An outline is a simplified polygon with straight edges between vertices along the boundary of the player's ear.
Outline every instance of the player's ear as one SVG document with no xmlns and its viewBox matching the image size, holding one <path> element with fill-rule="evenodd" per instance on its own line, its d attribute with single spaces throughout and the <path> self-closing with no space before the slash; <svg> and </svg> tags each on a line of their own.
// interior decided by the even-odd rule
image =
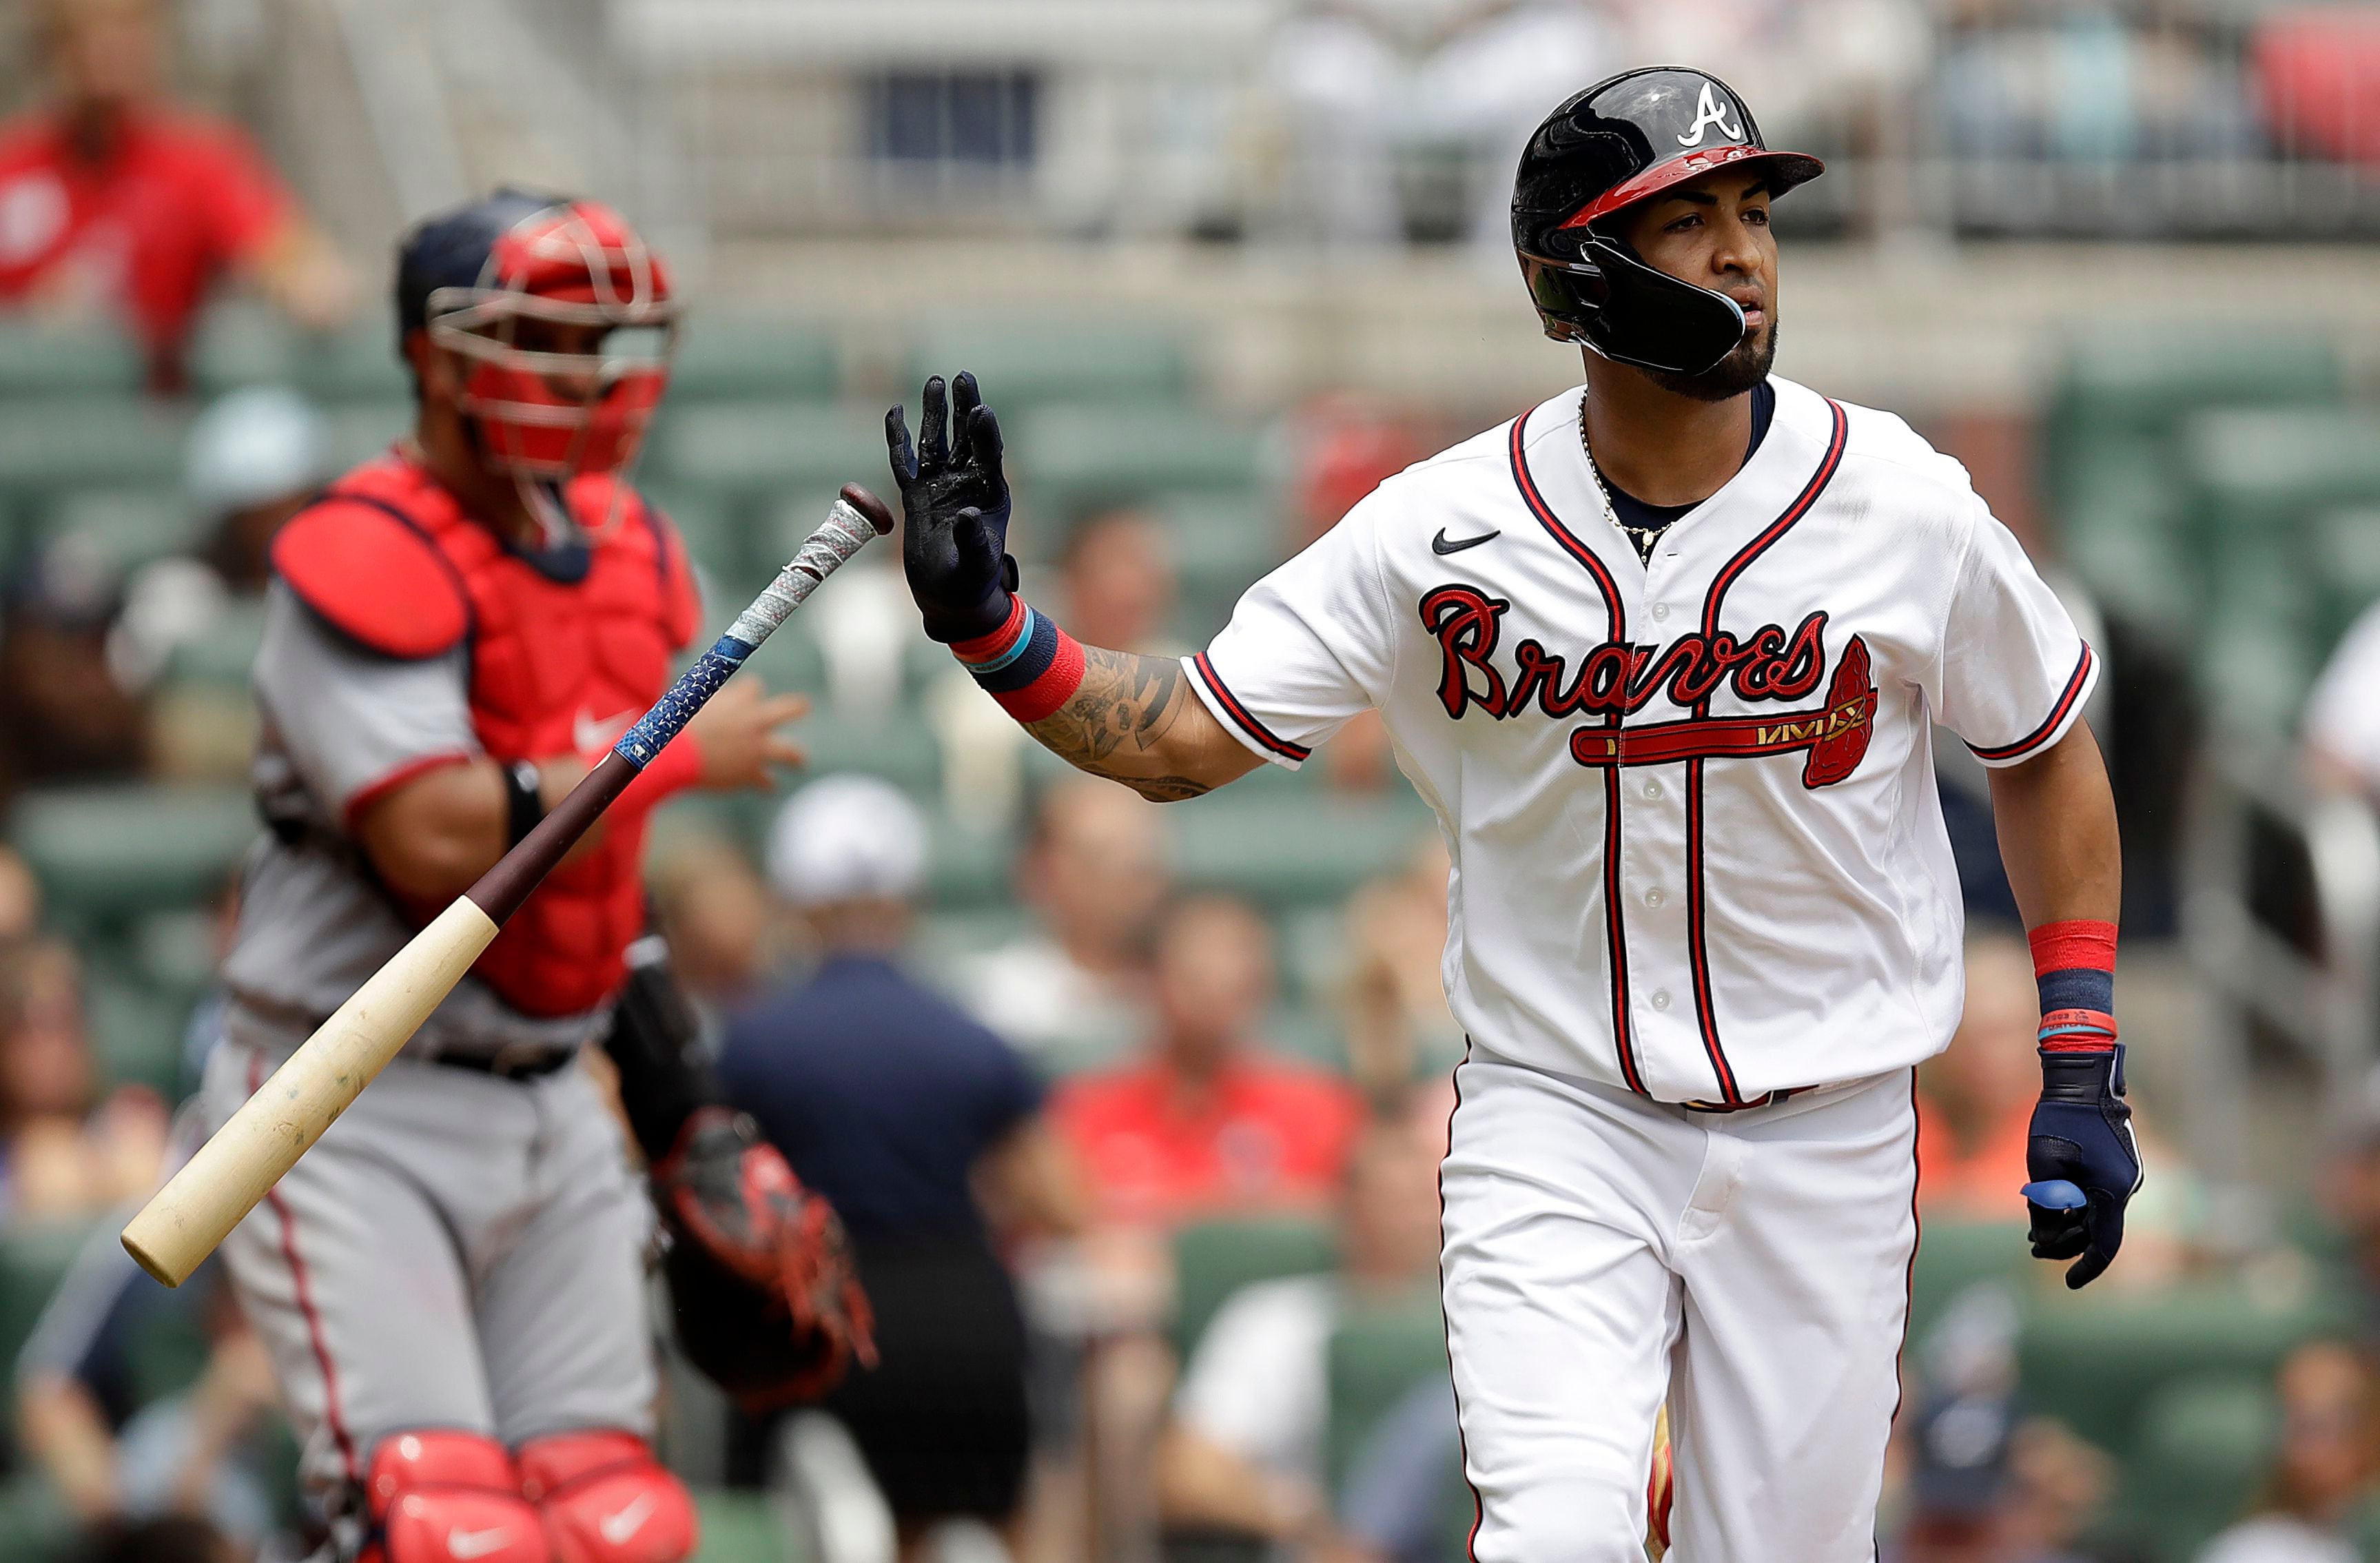
<svg viewBox="0 0 2380 1563">
<path fill-rule="evenodd" d="M 460 390 L 461 372 L 456 356 L 433 345 L 426 330 L 417 329 L 406 333 L 401 343 L 402 354 L 412 374 L 418 395 L 449 402 L 455 400 Z"/>
</svg>

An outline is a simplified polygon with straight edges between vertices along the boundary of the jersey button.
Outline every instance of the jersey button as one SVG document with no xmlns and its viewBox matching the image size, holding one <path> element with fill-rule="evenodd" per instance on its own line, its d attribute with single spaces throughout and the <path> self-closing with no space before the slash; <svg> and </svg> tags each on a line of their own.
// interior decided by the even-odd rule
<svg viewBox="0 0 2380 1563">
<path fill-rule="evenodd" d="M 1657 887 L 1647 891 L 1644 898 L 1646 907 L 1657 909 L 1664 904 L 1665 898 L 1662 891 Z"/>
<path fill-rule="evenodd" d="M 1666 620 L 1670 613 L 1670 609 L 1667 604 L 1656 604 L 1652 608 L 1652 617 L 1657 620 Z"/>
<path fill-rule="evenodd" d="M 1656 1010 L 1665 1010 L 1670 1007 L 1670 996 L 1667 990 L 1657 990 L 1651 996 L 1651 1002 Z"/>
<path fill-rule="evenodd" d="M 1662 795 L 1663 789 L 1658 779 L 1647 779 L 1644 788 L 1644 796 L 1649 800 L 1658 800 Z"/>
</svg>

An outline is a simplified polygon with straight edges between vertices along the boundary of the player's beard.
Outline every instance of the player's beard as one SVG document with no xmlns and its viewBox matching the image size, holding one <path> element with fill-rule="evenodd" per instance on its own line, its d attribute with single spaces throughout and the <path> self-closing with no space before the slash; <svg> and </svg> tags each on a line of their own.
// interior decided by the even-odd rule
<svg viewBox="0 0 2380 1563">
<path fill-rule="evenodd" d="M 1668 391 L 1706 402 L 1720 402 L 1746 393 L 1769 376 L 1777 350 L 1778 324 L 1773 311 L 1761 331 L 1750 334 L 1715 365 L 1694 374 L 1683 374 L 1664 371 L 1647 371 L 1650 379 Z"/>
</svg>

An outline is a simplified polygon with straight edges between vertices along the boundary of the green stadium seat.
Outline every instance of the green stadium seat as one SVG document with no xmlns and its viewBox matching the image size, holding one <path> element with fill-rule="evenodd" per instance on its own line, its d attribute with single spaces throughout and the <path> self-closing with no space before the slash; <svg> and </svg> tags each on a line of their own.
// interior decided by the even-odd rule
<svg viewBox="0 0 2380 1563">
<path fill-rule="evenodd" d="M 260 830 L 247 789 L 237 787 L 164 788 L 132 785 L 35 791 L 18 798 L 9 819 L 9 837 L 41 879 L 50 904 L 60 916 L 83 925 L 206 902 L 220 890 Z"/>
<path fill-rule="evenodd" d="M 1430 818 L 1416 798 L 1404 789 L 1378 798 L 1338 798 L 1304 789 L 1278 788 L 1240 793 L 1233 788 L 1173 807 L 1170 813 L 1176 829 L 1177 862 L 1185 885 L 1237 893 L 1275 907 L 1341 901 L 1366 879 L 1405 861 Z"/>
<path fill-rule="evenodd" d="M 0 422 L 0 494 L 46 497 L 68 489 L 149 484 L 163 487 L 176 482 L 179 477 L 186 418 L 179 411 L 152 403 L 87 397 L 63 397 L 13 403 Z"/>
<path fill-rule="evenodd" d="M 248 385 L 289 384 L 298 377 L 299 366 L 298 344 L 285 317 L 268 307 L 242 301 L 228 301 L 208 310 L 195 332 L 188 355 L 188 372 L 194 388 L 208 399 Z"/>
<path fill-rule="evenodd" d="M 2380 508 L 2358 508 L 2329 512 L 2315 522 L 2316 560 L 2312 575 L 2320 601 L 2316 628 L 2325 653 L 2333 648 L 2363 611 L 2380 599 Z"/>
<path fill-rule="evenodd" d="M 1046 512 L 1112 503 L 1152 501 L 1163 506 L 1176 491 L 1249 493 L 1259 488 L 1264 470 L 1264 441 L 1258 431 L 1182 408 L 1098 405 L 1054 405 L 1027 411 L 1014 420 L 1009 446 L 1021 487 Z"/>
<path fill-rule="evenodd" d="M 10 1426 L 14 1417 L 13 1370 L 18 1357 L 63 1276 L 97 1224 L 81 1218 L 36 1221 L 15 1221 L 0 1226 L 0 1408 L 6 1408 Z"/>
<path fill-rule="evenodd" d="M 1177 1230 L 1172 1240 L 1175 1288 L 1172 1342 L 1184 1363 L 1213 1318 L 1232 1293 L 1252 1283 L 1330 1270 L 1335 1264 L 1336 1241 L 1327 1223 L 1310 1217 L 1286 1215 L 1217 1219 L 1188 1224 Z"/>
<path fill-rule="evenodd" d="M 176 646 L 168 660 L 165 676 L 168 686 L 188 686 L 245 692 L 264 635 L 265 604 L 261 600 L 237 600 L 228 604 L 202 633 Z"/>
<path fill-rule="evenodd" d="M 1186 396 L 1190 379 L 1187 357 L 1179 339 L 1169 334 L 1131 327 L 1106 329 L 1076 322 L 1006 323 L 996 325 L 949 326 L 929 331 L 910 353 L 902 383 L 902 397 L 912 404 L 928 376 L 939 374 L 948 379 L 963 370 L 975 373 L 989 402 L 1002 412 L 1051 401 L 1171 402 Z"/>
<path fill-rule="evenodd" d="M 695 1563 L 795 1563 L 795 1554 L 774 1514 L 769 1497 L 763 1494 L 713 1490 L 695 1495 L 701 1539 Z"/>
<path fill-rule="evenodd" d="M 64 396 L 131 397 L 140 393 L 146 379 L 146 363 L 139 345 L 111 327 L 57 324 L 21 317 L 0 322 L 0 397 L 43 399 Z"/>
<path fill-rule="evenodd" d="M 327 403 L 411 401 L 412 393 L 409 372 L 398 358 L 393 318 L 383 322 L 377 317 L 370 323 L 331 335 L 301 340 L 298 345 L 298 388 Z"/>
<path fill-rule="evenodd" d="M 700 487 L 747 502 L 763 501 L 789 491 L 830 491 L 854 480 L 879 489 L 886 480 L 881 410 L 861 406 L 801 401 L 719 403 L 681 408 L 653 431 L 648 444 L 646 472 L 653 482 Z"/>
<path fill-rule="evenodd" d="M 415 410 L 410 399 L 379 398 L 353 400 L 328 408 L 326 414 L 329 430 L 329 460 L 335 473 L 383 454 L 391 445 L 412 430 Z"/>
<path fill-rule="evenodd" d="M 923 723 L 905 714 L 888 713 L 868 717 L 830 709 L 816 710 L 793 731 L 809 754 L 808 773 L 859 772 L 882 777 L 913 795 L 930 796 L 939 784 L 941 763 L 939 747 Z"/>
<path fill-rule="evenodd" d="M 1998 1282 L 2022 1285 L 2030 1279 L 2028 1249 L 2023 1223 L 1954 1221 L 1929 1219 L 1923 1221 L 1919 1249 L 1911 1279 L 1911 1307 L 1906 1337 L 1912 1347 L 1921 1345 L 1933 1325 L 1957 1299 L 1976 1286 Z"/>
<path fill-rule="evenodd" d="M 1288 556 L 1282 524 L 1269 498 L 1256 491 L 1185 494 L 1168 495 L 1160 507 L 1170 537 L 1180 599 L 1174 628 L 1191 643 L 1203 645 L 1228 622 L 1232 609 L 1248 587 Z"/>
<path fill-rule="evenodd" d="M 1439 1295 L 1434 1281 L 1420 1283 L 1407 1299 L 1351 1306 L 1334 1333 L 1329 1349 L 1329 1408 L 1325 1463 L 1330 1491 L 1338 1492 L 1376 1429 L 1420 1384 L 1447 1378 L 1450 1370 Z M 1476 1512 L 1460 1467 L 1460 1444 L 1451 1444 L 1443 1474 L 1444 1557 L 1469 1557 L 1464 1543 Z"/>
<path fill-rule="evenodd" d="M 0 1477 L 0 1557 L 14 1563 L 67 1563 L 88 1555 L 88 1546 L 77 1517 L 43 1473 L 29 1467 Z"/>
<path fill-rule="evenodd" d="M 2180 1563 L 2195 1558 L 2214 1533 L 2247 1513 L 2271 1456 L 2277 1434 L 2277 1407 L 2266 1381 L 2218 1374 L 2188 1377 L 2158 1392 L 2143 1410 L 2139 1450 L 2124 1471 L 2114 1525 L 2145 1540 L 2153 1557 Z"/>
<path fill-rule="evenodd" d="M 35 533 L 45 543 L 68 536 L 79 540 L 114 568 L 123 573 L 192 546 L 197 540 L 188 509 L 178 492 L 169 487 L 80 489 L 58 495 L 46 507 Z"/>
<path fill-rule="evenodd" d="M 815 324 L 697 311 L 684 326 L 672 369 L 670 391 L 662 417 L 692 401 L 724 399 L 830 399 L 836 394 L 838 380 L 837 352 L 830 335 Z"/>
<path fill-rule="evenodd" d="M 941 817 L 933 822 L 925 899 L 940 910 L 953 911 L 1010 904 L 1012 844 L 1004 834 L 969 828 Z"/>
<path fill-rule="evenodd" d="M 2130 1461 L 2149 1432 L 2147 1413 L 2160 1393 L 2184 1379 L 2211 1374 L 2265 1381 L 2289 1349 L 2325 1331 L 2347 1328 L 2350 1321 L 2333 1300 L 2318 1297 L 2290 1305 L 2276 1305 L 2226 1286 L 2194 1283 L 2151 1295 L 2075 1299 L 2061 1291 L 2039 1293 L 2026 1313 L 2019 1347 L 2021 1392 L 2028 1407 L 2061 1419 L 2082 1437 Z"/>
<path fill-rule="evenodd" d="M 749 572 L 750 549 L 747 531 L 731 507 L 714 493 L 682 484 L 647 490 L 647 497 L 670 519 L 704 577 L 707 590 L 714 597 L 731 592 Z M 740 601 L 732 609 L 722 601 L 705 604 L 724 614 L 741 609 Z"/>
<path fill-rule="evenodd" d="M 183 1080 L 183 1043 L 192 1007 L 187 995 L 146 983 L 135 969 L 118 960 L 92 960 L 84 989 L 89 1028 L 103 1076 L 110 1083 L 148 1085 L 168 1102 L 178 1101 L 197 1082 Z"/>
</svg>

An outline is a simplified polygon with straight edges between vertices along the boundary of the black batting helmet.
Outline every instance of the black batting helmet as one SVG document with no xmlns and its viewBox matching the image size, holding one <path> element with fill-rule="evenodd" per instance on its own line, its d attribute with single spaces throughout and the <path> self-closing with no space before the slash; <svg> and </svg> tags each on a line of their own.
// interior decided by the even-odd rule
<svg viewBox="0 0 2380 1563">
<path fill-rule="evenodd" d="M 1750 111 L 1731 88 L 1707 73 L 1682 67 L 1652 67 L 1621 73 L 1575 94 L 1554 110 L 1532 136 L 1519 164 L 1512 207 L 1512 235 L 1523 272 L 1549 338 L 1582 341 L 1609 360 L 1690 375 L 1713 367 L 1741 342 L 1744 329 L 1742 310 L 1726 295 L 1673 278 L 1645 263 L 1611 232 L 1605 218 L 1673 186 L 1719 167 L 1757 163 L 1772 194 L 1781 194 L 1824 171 L 1818 158 L 1767 148 Z"/>
</svg>

